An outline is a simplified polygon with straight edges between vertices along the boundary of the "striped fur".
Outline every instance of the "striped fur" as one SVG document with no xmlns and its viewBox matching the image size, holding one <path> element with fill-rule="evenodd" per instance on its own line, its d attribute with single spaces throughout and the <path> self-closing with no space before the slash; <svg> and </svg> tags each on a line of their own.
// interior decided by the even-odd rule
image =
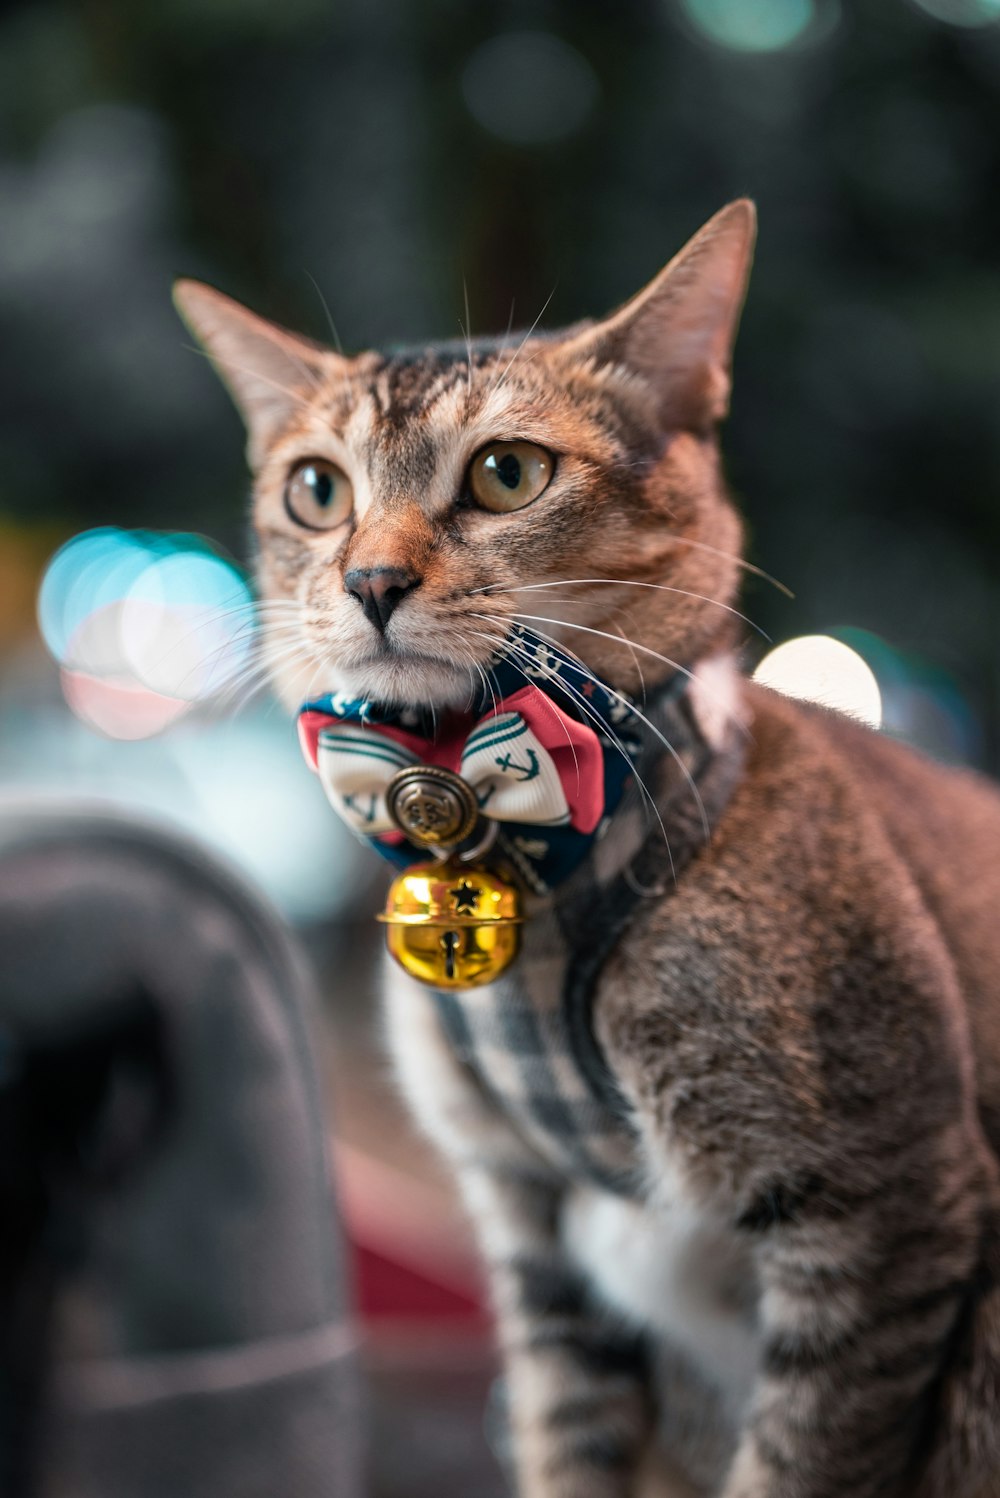
<svg viewBox="0 0 1000 1498">
<path fill-rule="evenodd" d="M 741 524 L 722 486 L 715 426 L 727 403 L 729 357 L 749 260 L 753 214 L 740 203 L 720 213 L 643 293 L 605 321 L 557 334 L 347 359 L 274 328 L 206 288 L 183 285 L 178 298 L 248 418 L 262 593 L 294 610 L 272 624 L 275 678 L 289 703 L 336 688 L 396 701 L 461 707 L 513 618 L 532 614 L 610 683 L 630 692 L 665 675 L 664 657 L 697 667 L 691 699 L 706 740 L 721 745 L 736 718 L 751 729 L 743 777 L 711 842 L 672 885 L 650 888 L 596 984 L 592 1025 L 626 1107 L 627 1129 L 617 1132 L 583 1098 L 547 1129 L 544 1096 L 526 1116 L 521 1077 L 496 1037 L 531 1033 L 544 1083 L 572 1096 L 558 1008 L 567 956 L 555 909 L 538 913 L 515 983 L 456 998 L 452 1013 L 396 970 L 388 978 L 387 1033 L 401 1083 L 417 1117 L 453 1164 L 488 1265 L 510 1390 L 516 1481 L 521 1498 L 622 1498 L 642 1492 L 722 1498 L 1000 1498 L 1000 995 L 1000 796 L 975 776 L 940 769 L 843 719 L 785 701 L 742 680 L 732 660 Z M 472 455 L 491 440 L 537 441 L 557 457 L 546 494 L 516 515 L 487 514 L 470 503 L 465 477 Z M 298 530 L 281 502 L 289 470 L 309 456 L 338 463 L 354 485 L 354 514 L 336 531 Z M 342 584 L 347 568 L 398 567 L 417 580 L 380 638 Z M 592 854 L 595 889 L 629 866 L 644 831 L 635 801 Z M 665 754 L 655 785 L 664 802 L 676 796 L 679 770 Z"/>
</svg>

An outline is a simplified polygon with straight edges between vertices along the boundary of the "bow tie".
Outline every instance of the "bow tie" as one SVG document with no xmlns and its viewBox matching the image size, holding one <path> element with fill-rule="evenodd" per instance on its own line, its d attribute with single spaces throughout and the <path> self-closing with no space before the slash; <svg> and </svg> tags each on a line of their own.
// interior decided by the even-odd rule
<svg viewBox="0 0 1000 1498">
<path fill-rule="evenodd" d="M 482 815 L 501 823 L 499 845 L 534 892 L 543 893 L 568 876 L 586 854 L 616 807 L 644 745 L 632 701 L 599 682 L 570 654 L 515 626 L 510 637 L 518 660 L 502 659 L 487 672 L 487 684 L 465 714 L 447 714 L 436 727 L 430 712 L 420 709 L 393 709 L 335 693 L 305 703 L 298 717 L 300 741 L 308 763 L 318 774 L 328 799 L 349 827 L 401 868 L 425 856 L 406 841 L 388 812 L 385 792 L 394 774 L 413 765 L 437 765 L 458 773 L 474 791 Z M 685 686 L 680 672 L 666 687 L 669 693 Z"/>
</svg>

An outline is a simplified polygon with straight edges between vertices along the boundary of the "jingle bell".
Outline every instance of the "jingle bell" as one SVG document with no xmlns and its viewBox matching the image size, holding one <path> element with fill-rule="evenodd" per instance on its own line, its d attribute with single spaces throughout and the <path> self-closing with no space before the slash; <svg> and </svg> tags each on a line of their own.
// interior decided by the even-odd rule
<svg viewBox="0 0 1000 1498">
<path fill-rule="evenodd" d="M 483 866 L 451 859 L 414 865 L 395 878 L 389 890 L 385 911 L 377 918 L 386 925 L 389 952 L 409 974 L 432 986 L 444 989 L 467 989 L 490 983 L 508 967 L 518 953 L 521 920 L 519 888 L 498 873 Z"/>
</svg>

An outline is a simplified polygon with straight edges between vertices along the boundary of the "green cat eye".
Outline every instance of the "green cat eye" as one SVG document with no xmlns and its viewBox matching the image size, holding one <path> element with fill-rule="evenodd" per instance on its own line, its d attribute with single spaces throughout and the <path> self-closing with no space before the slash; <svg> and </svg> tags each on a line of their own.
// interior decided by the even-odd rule
<svg viewBox="0 0 1000 1498">
<path fill-rule="evenodd" d="M 333 529 L 349 518 L 353 507 L 353 489 L 349 479 L 336 465 L 322 459 L 311 459 L 298 465 L 292 472 L 285 487 L 284 500 L 286 511 L 300 526 L 319 531 Z"/>
<path fill-rule="evenodd" d="M 551 480 L 555 465 L 553 456 L 540 446 L 526 442 L 496 442 L 481 450 L 473 460 L 469 472 L 469 487 L 475 500 L 482 508 L 495 512 L 512 512 L 524 507 L 539 497 Z"/>
</svg>

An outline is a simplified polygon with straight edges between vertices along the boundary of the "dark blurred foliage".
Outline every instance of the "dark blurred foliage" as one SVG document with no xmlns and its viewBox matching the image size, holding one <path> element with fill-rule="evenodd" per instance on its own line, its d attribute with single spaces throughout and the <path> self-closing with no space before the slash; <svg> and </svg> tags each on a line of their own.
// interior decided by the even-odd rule
<svg viewBox="0 0 1000 1498">
<path fill-rule="evenodd" d="M 737 357 L 735 406 L 725 439 L 730 476 L 749 518 L 753 559 L 795 588 L 794 604 L 754 583 L 748 610 L 777 637 L 846 623 L 873 631 L 952 674 L 983 717 L 994 767 L 1000 739 L 1000 25 L 951 26 L 911 0 L 828 0 L 799 44 L 762 55 L 714 44 L 669 0 L 53 0 L 7 7 L 0 22 L 0 504 L 9 517 L 62 534 L 100 523 L 198 528 L 241 550 L 246 488 L 237 420 L 169 307 L 174 274 L 200 275 L 277 319 L 321 338 L 329 335 L 324 297 L 346 348 L 458 335 L 466 288 L 474 332 L 530 324 L 543 307 L 547 326 L 603 311 L 633 292 L 727 198 L 750 192 L 762 212 L 758 260 Z"/>
</svg>

